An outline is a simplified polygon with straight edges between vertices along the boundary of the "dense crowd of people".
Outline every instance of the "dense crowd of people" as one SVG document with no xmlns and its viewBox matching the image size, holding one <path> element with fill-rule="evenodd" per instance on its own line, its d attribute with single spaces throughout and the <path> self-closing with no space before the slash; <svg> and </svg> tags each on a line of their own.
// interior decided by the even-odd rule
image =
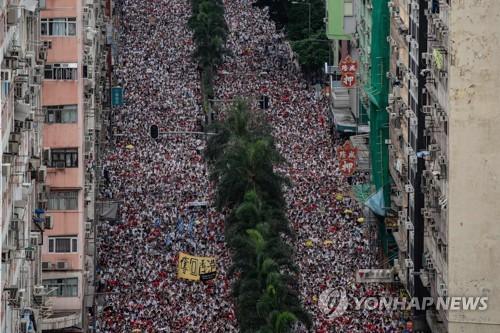
<svg viewBox="0 0 500 333">
<path fill-rule="evenodd" d="M 104 307 L 99 320 L 100 332 L 113 333 L 131 332 L 135 329 L 145 332 L 236 332 L 236 322 L 230 297 L 230 283 L 225 279 L 228 257 L 223 236 L 223 217 L 204 203 L 210 200 L 211 188 L 202 156 L 205 143 L 204 138 L 186 134 L 162 135 L 156 140 L 150 138 L 149 126 L 156 123 L 162 132 L 199 130 L 199 76 L 191 58 L 193 47 L 187 23 L 191 13 L 189 0 L 152 1 L 123 0 L 121 6 L 119 53 L 115 73 L 125 92 L 125 104 L 114 109 L 112 119 L 112 135 L 102 163 L 103 173 L 103 199 L 120 202 L 120 215 L 118 220 L 101 222 L 99 228 L 100 244 L 99 248 L 100 292 L 104 293 Z M 213 256 L 217 258 L 218 277 L 210 283 L 197 283 L 177 279 L 177 260 L 179 252 L 202 256 Z"/>
<path fill-rule="evenodd" d="M 355 283 L 355 269 L 378 267 L 373 251 L 369 245 L 366 226 L 358 221 L 362 216 L 358 203 L 345 195 L 349 190 L 349 185 L 339 168 L 327 123 L 327 97 L 316 95 L 303 79 L 292 60 L 292 55 L 283 33 L 277 32 L 265 9 L 261 10 L 252 6 L 251 2 L 242 0 L 225 0 L 226 18 L 231 34 L 227 45 L 234 55 L 225 62 L 216 86 L 219 99 L 231 99 L 237 96 L 246 96 L 253 98 L 265 95 L 270 97 L 270 107 L 266 112 L 268 121 L 272 124 L 279 148 L 287 162 L 280 171 L 292 180 L 292 185 L 286 192 L 290 220 L 297 235 L 295 243 L 296 257 L 300 270 L 302 295 L 304 304 L 313 315 L 317 332 L 400 332 L 404 323 L 398 314 L 382 310 L 360 311 L 349 309 L 342 315 L 335 318 L 327 318 L 318 305 L 319 295 L 327 288 L 345 288 L 348 297 L 371 296 L 388 296 L 393 293 L 382 285 L 363 285 Z"/>
<path fill-rule="evenodd" d="M 196 67 L 192 59 L 193 46 L 187 22 L 191 13 L 189 0 L 123 0 L 121 6 L 119 57 L 115 73 L 125 92 L 125 105 L 114 110 L 110 140 L 102 162 L 104 185 L 101 192 L 103 198 L 120 202 L 119 220 L 101 222 L 99 228 L 99 274 L 104 307 L 99 319 L 99 330 L 104 333 L 141 332 L 238 332 L 230 291 L 231 284 L 225 273 L 230 264 L 223 236 L 223 217 L 212 208 L 213 189 L 208 180 L 206 165 L 203 159 L 204 138 L 193 135 L 163 134 L 155 141 L 148 134 L 150 124 L 158 124 L 161 132 L 199 130 L 200 83 Z M 313 314 L 315 331 L 319 333 L 402 332 L 400 314 L 381 310 L 361 311 L 350 310 L 334 319 L 328 319 L 318 306 L 318 297 L 325 288 L 343 287 L 350 296 L 387 296 L 392 292 L 382 285 L 359 285 L 354 278 L 355 269 L 378 267 L 368 243 L 366 225 L 359 222 L 362 215 L 357 203 L 346 195 L 349 186 L 339 169 L 327 122 L 327 97 L 316 94 L 301 77 L 283 33 L 277 32 L 265 9 L 255 8 L 250 0 L 225 0 L 226 19 L 230 32 L 227 48 L 232 52 L 227 56 L 215 82 L 217 100 L 230 100 L 239 96 L 249 97 L 256 112 L 266 112 L 268 121 L 272 124 L 279 149 L 288 162 L 278 170 L 290 178 L 293 185 L 286 189 L 289 218 L 297 236 L 295 257 L 300 269 L 301 294 L 305 307 Z M 183 281 L 176 278 L 178 252 L 217 257 L 217 278 L 209 283 Z M 262 95 L 270 96 L 270 108 L 261 111 L 255 98 Z M 222 111 L 225 103 L 217 106 Z"/>
</svg>

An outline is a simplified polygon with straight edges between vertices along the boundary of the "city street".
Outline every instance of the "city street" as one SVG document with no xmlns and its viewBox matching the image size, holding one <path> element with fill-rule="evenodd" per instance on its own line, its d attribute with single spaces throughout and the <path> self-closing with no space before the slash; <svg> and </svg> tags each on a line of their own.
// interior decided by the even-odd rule
<svg viewBox="0 0 500 333">
<path fill-rule="evenodd" d="M 191 56 L 193 49 L 190 32 L 186 25 L 190 12 L 188 1 L 151 2 L 124 0 L 122 7 L 119 62 L 114 71 L 125 92 L 125 104 L 113 112 L 112 130 L 119 135 L 109 141 L 102 167 L 108 175 L 101 194 L 103 198 L 121 201 L 121 218 L 115 222 L 102 222 L 99 227 L 99 267 L 103 292 L 107 293 L 99 323 L 102 332 L 129 332 L 136 329 L 146 332 L 238 332 L 230 291 L 231 279 L 225 275 L 230 262 L 223 239 L 223 217 L 212 208 L 213 190 L 207 179 L 207 167 L 202 157 L 204 138 L 191 135 L 170 135 L 154 140 L 149 136 L 149 126 L 156 123 L 161 131 L 198 131 L 199 108 L 195 106 L 200 100 L 199 78 Z M 295 259 L 300 269 L 300 292 L 304 305 L 312 314 L 316 332 L 329 332 L 334 328 L 336 332 L 387 332 L 384 328 L 397 327 L 399 318 L 377 310 L 369 312 L 348 312 L 328 322 L 318 306 L 318 296 L 327 288 L 342 287 L 351 295 L 359 296 L 390 293 L 380 285 L 360 286 L 355 283 L 354 273 L 357 268 L 368 268 L 377 266 L 365 235 L 361 213 L 356 202 L 347 196 L 349 186 L 339 169 L 334 146 L 327 122 L 327 103 L 324 95 L 317 96 L 301 77 L 291 60 L 290 49 L 282 34 L 278 33 L 264 11 L 251 6 L 247 0 L 225 1 L 226 19 L 230 32 L 228 46 L 232 55 L 226 58 L 215 82 L 217 99 L 226 100 L 238 97 L 252 97 L 264 94 L 270 97 L 270 108 L 265 111 L 281 152 L 288 162 L 280 171 L 291 179 L 292 186 L 286 189 L 288 216 L 297 236 L 294 241 Z M 199 256 L 215 257 L 218 274 L 212 284 L 177 279 L 177 256 L 181 252 Z M 362 175 L 356 178 L 355 182 L 366 181 Z M 263 112 L 256 104 L 254 112 Z M 209 202 L 206 207 L 199 202 Z"/>
</svg>

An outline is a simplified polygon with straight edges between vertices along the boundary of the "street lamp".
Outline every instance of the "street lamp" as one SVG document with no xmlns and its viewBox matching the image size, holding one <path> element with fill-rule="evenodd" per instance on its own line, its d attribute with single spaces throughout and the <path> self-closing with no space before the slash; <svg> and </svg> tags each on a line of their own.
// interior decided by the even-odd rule
<svg viewBox="0 0 500 333">
<path fill-rule="evenodd" d="M 308 22 L 309 38 L 311 35 L 311 4 L 310 2 L 304 3 L 306 2 L 302 2 L 292 1 L 291 4 L 296 5 L 307 5 L 308 7 L 308 14 L 309 14 L 308 18 Z"/>
</svg>

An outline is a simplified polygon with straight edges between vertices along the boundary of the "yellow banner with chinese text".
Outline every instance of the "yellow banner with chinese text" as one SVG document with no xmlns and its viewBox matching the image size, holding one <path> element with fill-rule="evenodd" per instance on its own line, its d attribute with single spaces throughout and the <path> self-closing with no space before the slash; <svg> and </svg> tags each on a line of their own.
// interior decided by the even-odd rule
<svg viewBox="0 0 500 333">
<path fill-rule="evenodd" d="M 178 272 L 177 277 L 181 279 L 185 279 L 193 281 L 200 281 L 200 275 L 209 275 L 216 272 L 216 262 L 215 257 L 203 257 L 195 256 L 180 252 L 178 260 Z"/>
</svg>

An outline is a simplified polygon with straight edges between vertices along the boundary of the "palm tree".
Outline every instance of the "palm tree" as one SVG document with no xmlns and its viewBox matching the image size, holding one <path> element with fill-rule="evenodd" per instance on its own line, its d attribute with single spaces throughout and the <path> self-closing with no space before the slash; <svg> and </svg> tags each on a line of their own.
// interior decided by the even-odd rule
<svg viewBox="0 0 500 333">
<path fill-rule="evenodd" d="M 213 95 L 213 87 L 214 71 L 216 67 L 222 63 L 223 56 L 228 53 L 225 45 L 227 40 L 228 28 L 224 18 L 224 6 L 220 0 L 192 0 L 192 15 L 188 23 L 189 27 L 193 30 L 193 39 L 196 45 L 196 49 L 193 56 L 198 62 L 202 83 L 202 90 L 204 94 L 204 99 Z"/>
<path fill-rule="evenodd" d="M 232 251 L 232 266 L 227 274 L 236 274 L 238 278 L 233 285 L 233 294 L 236 306 L 236 312 L 241 332 L 247 333 L 262 332 L 283 333 L 290 332 L 295 323 L 300 322 L 308 327 L 312 325 L 310 317 L 304 310 L 295 286 L 297 268 L 293 261 L 293 252 L 289 244 L 283 240 L 282 236 L 287 233 L 289 239 L 293 238 L 285 212 L 285 203 L 282 189 L 288 180 L 274 171 L 275 167 L 284 161 L 277 150 L 270 130 L 262 118 L 251 112 L 244 101 L 238 101 L 229 111 L 224 121 L 213 125 L 217 134 L 209 140 L 206 156 L 211 166 L 211 179 L 216 182 L 216 201 L 218 208 L 226 213 L 225 227 L 226 243 Z"/>
</svg>

